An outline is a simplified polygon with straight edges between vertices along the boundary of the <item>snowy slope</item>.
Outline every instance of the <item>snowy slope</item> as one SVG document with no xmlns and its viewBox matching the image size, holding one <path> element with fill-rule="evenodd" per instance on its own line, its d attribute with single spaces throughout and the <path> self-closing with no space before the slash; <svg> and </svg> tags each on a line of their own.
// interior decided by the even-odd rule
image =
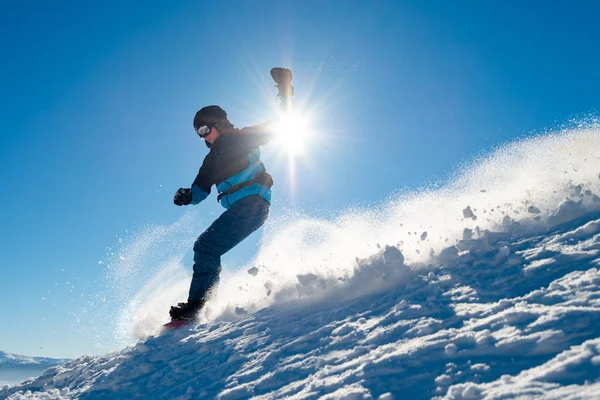
<svg viewBox="0 0 600 400">
<path fill-rule="evenodd" d="M 465 167 L 451 183 L 439 189 L 401 196 L 374 210 L 352 210 L 331 221 L 297 219 L 269 227 L 256 260 L 243 271 L 227 276 L 198 327 L 157 335 L 166 305 L 185 290 L 187 276 L 180 260 L 169 262 L 145 281 L 115 326 L 117 334 L 130 339 L 132 345 L 101 357 L 86 356 L 46 371 L 41 377 L 0 391 L 0 399 L 71 398 L 259 399 L 286 398 L 415 399 L 600 398 L 600 214 L 600 130 L 595 125 L 509 144 Z M 138 277 L 130 260 L 135 258 L 135 269 L 144 264 L 140 255 L 153 247 L 147 236 L 125 247 L 121 264 L 112 264 L 115 275 Z M 176 227 L 161 230 L 172 236 Z"/>
</svg>

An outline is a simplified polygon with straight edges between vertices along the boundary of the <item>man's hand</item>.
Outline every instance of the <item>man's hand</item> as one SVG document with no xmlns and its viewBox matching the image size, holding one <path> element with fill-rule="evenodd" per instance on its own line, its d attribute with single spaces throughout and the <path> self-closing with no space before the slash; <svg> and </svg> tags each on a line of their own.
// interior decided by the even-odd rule
<svg viewBox="0 0 600 400">
<path fill-rule="evenodd" d="M 174 204 L 178 206 L 187 205 L 189 205 L 192 201 L 192 190 L 188 188 L 182 188 L 178 189 L 174 196 Z"/>
</svg>

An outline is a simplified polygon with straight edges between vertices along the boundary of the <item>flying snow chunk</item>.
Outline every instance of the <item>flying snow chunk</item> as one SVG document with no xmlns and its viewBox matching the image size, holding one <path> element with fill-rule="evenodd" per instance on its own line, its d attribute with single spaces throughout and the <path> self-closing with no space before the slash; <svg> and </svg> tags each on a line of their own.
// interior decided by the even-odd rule
<svg viewBox="0 0 600 400">
<path fill-rule="evenodd" d="M 403 264 L 404 262 L 404 257 L 402 254 L 396 247 L 392 246 L 386 246 L 385 250 L 384 251 L 383 257 L 386 264 L 394 262 L 396 262 L 399 264 Z"/>
<path fill-rule="evenodd" d="M 248 314 L 248 313 L 244 307 L 235 307 L 234 313 L 239 316 L 244 316 Z"/>
<path fill-rule="evenodd" d="M 528 212 L 532 214 L 539 214 L 541 213 L 540 209 L 532 205 L 528 207 Z"/>
<path fill-rule="evenodd" d="M 299 283 L 303 286 L 305 286 L 309 285 L 318 280 L 318 276 L 312 273 L 307 273 L 309 274 L 300 274 L 296 275 L 296 277 Z"/>
<path fill-rule="evenodd" d="M 424 241 L 427 237 L 428 234 L 427 231 L 425 231 L 421 234 L 420 239 L 422 241 Z"/>
<path fill-rule="evenodd" d="M 468 228 L 465 228 L 463 231 L 463 240 L 471 240 L 473 237 L 473 230 Z"/>
<path fill-rule="evenodd" d="M 467 219 L 471 219 L 475 220 L 477 219 L 469 205 L 462 211 L 463 213 L 463 217 Z"/>
<path fill-rule="evenodd" d="M 256 267 L 253 267 L 247 271 L 250 275 L 254 276 L 258 276 L 257 275 L 259 271 L 260 270 Z"/>
</svg>

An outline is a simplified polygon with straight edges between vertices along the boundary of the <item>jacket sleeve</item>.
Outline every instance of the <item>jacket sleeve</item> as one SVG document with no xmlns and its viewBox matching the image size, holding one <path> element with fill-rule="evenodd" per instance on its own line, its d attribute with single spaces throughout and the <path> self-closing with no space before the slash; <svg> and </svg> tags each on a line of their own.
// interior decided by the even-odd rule
<svg viewBox="0 0 600 400">
<path fill-rule="evenodd" d="M 241 129 L 240 133 L 243 141 L 245 145 L 249 148 L 255 148 L 259 146 L 267 144 L 270 141 L 277 135 L 276 122 L 274 121 L 269 121 L 262 124 Z"/>
<path fill-rule="evenodd" d="M 195 205 L 207 198 L 211 191 L 211 187 L 214 181 L 213 177 L 212 166 L 210 156 L 210 152 L 208 157 L 206 157 L 193 183 L 191 188 L 192 192 L 192 200 L 191 204 Z"/>
</svg>

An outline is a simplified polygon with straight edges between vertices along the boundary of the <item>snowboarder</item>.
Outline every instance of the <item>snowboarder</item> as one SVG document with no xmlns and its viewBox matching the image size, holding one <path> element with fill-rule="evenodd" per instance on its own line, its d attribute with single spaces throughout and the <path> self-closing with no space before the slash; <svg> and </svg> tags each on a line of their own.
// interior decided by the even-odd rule
<svg viewBox="0 0 600 400">
<path fill-rule="evenodd" d="M 221 270 L 221 256 L 230 250 L 248 236 L 262 226 L 268 216 L 273 182 L 260 159 L 259 146 L 266 144 L 274 137 L 275 130 L 272 122 L 239 130 L 228 120 L 226 112 L 220 106 L 212 105 L 203 108 L 196 113 L 193 123 L 195 131 L 210 149 L 193 183 L 190 188 L 180 188 L 175 194 L 173 203 L 179 206 L 201 203 L 210 194 L 212 185 L 216 185 L 219 194 L 217 200 L 227 209 L 196 241 L 193 248 L 194 252 L 193 276 L 187 302 L 171 307 L 170 314 L 172 320 L 194 321 L 212 291 L 218 283 Z"/>
<path fill-rule="evenodd" d="M 197 112 L 193 121 L 193 128 L 210 150 L 190 188 L 180 188 L 175 194 L 173 203 L 179 206 L 201 203 L 210 194 L 212 185 L 216 185 L 218 193 L 217 199 L 227 210 L 198 237 L 193 247 L 194 253 L 193 275 L 187 302 L 171 307 L 170 311 L 173 327 L 184 321 L 196 322 L 199 312 L 218 284 L 221 270 L 221 256 L 230 250 L 264 224 L 269 212 L 273 180 L 261 161 L 259 147 L 269 142 L 276 134 L 275 124 L 271 122 L 238 130 L 228 119 L 227 114 L 220 106 L 212 105 L 204 107 Z M 271 70 L 271 75 L 277 84 L 283 112 L 291 111 L 291 98 L 294 89 L 291 84 L 292 74 L 289 69 L 276 67 Z"/>
</svg>

